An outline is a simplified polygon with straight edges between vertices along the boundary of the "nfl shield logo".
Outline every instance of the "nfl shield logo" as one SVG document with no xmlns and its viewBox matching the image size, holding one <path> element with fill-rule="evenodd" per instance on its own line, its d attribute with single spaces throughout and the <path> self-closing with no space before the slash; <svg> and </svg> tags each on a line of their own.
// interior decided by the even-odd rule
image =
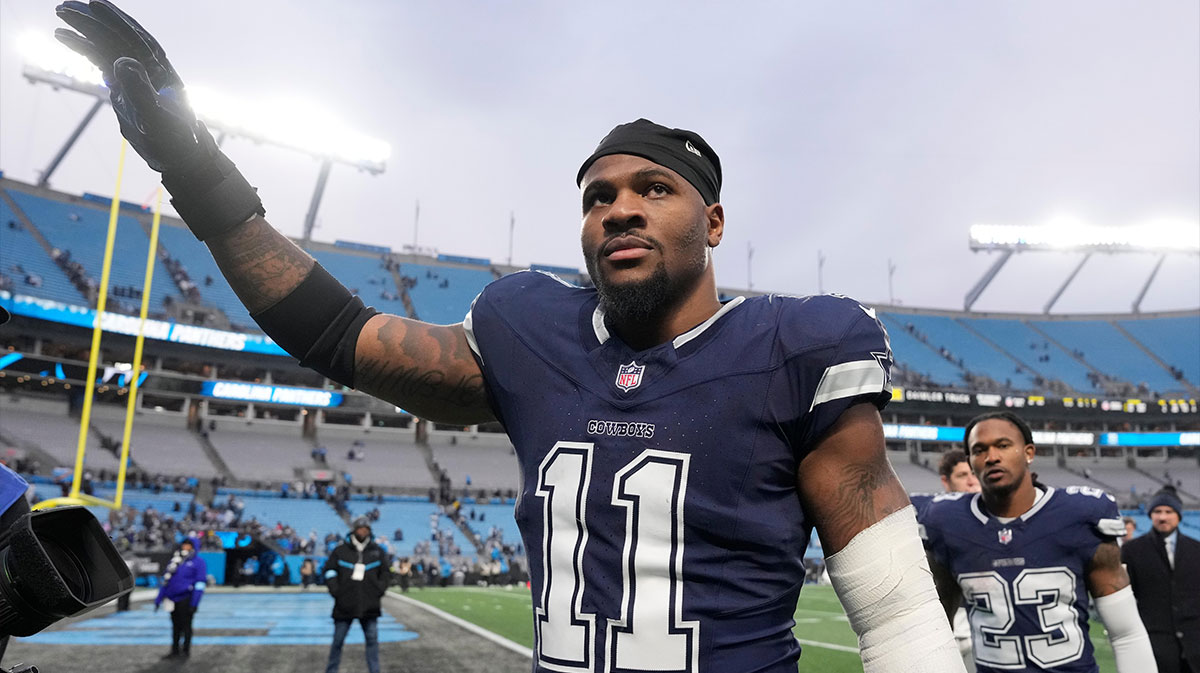
<svg viewBox="0 0 1200 673">
<path fill-rule="evenodd" d="M 645 369 L 645 365 L 638 365 L 636 361 L 632 361 L 628 364 L 620 365 L 615 383 L 623 392 L 628 392 L 633 389 L 639 387 L 642 381 L 643 373 Z"/>
<path fill-rule="evenodd" d="M 1008 528 L 1005 528 L 998 531 L 998 538 L 1000 543 L 1006 545 L 1010 543 L 1013 538 L 1013 534 L 1012 530 Z"/>
</svg>

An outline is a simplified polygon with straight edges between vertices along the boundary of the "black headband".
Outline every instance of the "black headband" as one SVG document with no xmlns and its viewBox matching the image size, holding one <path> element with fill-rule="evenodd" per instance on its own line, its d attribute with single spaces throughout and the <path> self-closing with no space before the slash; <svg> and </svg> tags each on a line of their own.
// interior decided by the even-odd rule
<svg viewBox="0 0 1200 673">
<path fill-rule="evenodd" d="M 581 182 L 584 174 L 596 160 L 604 156 L 619 154 L 627 154 L 641 157 L 673 170 L 695 187 L 708 205 L 718 202 L 722 178 L 720 160 L 714 150 L 696 133 L 681 129 L 671 129 L 654 123 L 646 119 L 617 126 L 602 140 L 589 158 L 583 163 L 577 175 L 577 187 Z"/>
</svg>

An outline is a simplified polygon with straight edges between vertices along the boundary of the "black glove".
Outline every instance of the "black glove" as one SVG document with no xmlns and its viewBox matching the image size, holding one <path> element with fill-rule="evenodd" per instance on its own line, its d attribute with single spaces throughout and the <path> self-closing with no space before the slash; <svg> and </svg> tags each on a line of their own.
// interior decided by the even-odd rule
<svg viewBox="0 0 1200 673">
<path fill-rule="evenodd" d="M 183 84 L 157 41 L 140 24 L 106 0 L 93 0 L 87 3 L 69 0 L 56 8 L 56 15 L 79 32 L 58 28 L 54 35 L 60 42 L 89 59 L 102 73 L 123 135 L 152 169 L 163 174 L 163 184 L 173 196 L 172 204 L 200 241 L 217 235 L 264 211 L 256 192 L 220 150 L 202 122 L 198 121 L 187 102 Z"/>
</svg>

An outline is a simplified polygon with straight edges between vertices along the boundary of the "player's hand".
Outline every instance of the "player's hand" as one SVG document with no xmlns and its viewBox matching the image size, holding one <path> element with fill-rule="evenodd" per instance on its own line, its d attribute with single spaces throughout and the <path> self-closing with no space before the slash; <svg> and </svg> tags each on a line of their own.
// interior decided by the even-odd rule
<svg viewBox="0 0 1200 673">
<path fill-rule="evenodd" d="M 89 59 L 102 71 L 122 134 L 153 170 L 163 173 L 163 185 L 170 191 L 174 208 L 201 242 L 216 237 L 265 212 L 255 190 L 220 150 L 202 122 L 198 121 L 188 104 L 182 83 L 158 42 L 133 19 L 106 0 L 68 0 L 56 8 L 56 15 L 79 32 L 58 28 L 54 34 L 59 41 Z"/>
<path fill-rule="evenodd" d="M 123 135 L 154 171 L 161 172 L 186 172 L 189 165 L 202 154 L 201 142 L 212 139 L 196 118 L 187 102 L 183 84 L 158 42 L 131 17 L 106 0 L 92 0 L 87 3 L 69 0 L 56 7 L 56 14 L 78 32 L 63 28 L 55 30 L 55 37 L 66 46 L 86 57 L 101 70 Z"/>
</svg>

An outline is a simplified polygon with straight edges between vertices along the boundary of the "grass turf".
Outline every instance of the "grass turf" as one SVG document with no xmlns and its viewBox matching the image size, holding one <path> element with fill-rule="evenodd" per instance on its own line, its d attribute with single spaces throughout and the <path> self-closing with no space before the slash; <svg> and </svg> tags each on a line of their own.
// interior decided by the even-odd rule
<svg viewBox="0 0 1200 673">
<path fill-rule="evenodd" d="M 826 673 L 854 673 L 863 670 L 857 653 L 836 648 L 855 648 L 857 640 L 831 587 L 809 585 L 802 591 L 795 617 L 796 625 L 794 632 L 804 645 L 799 670 Z M 406 595 L 478 625 L 521 645 L 533 648 L 533 637 L 530 596 L 523 587 L 502 588 L 454 587 L 410 590 Z M 1095 647 L 1095 654 L 1101 673 L 1112 673 L 1116 670 L 1111 649 L 1102 626 L 1093 621 L 1091 627 L 1092 640 Z"/>
</svg>

